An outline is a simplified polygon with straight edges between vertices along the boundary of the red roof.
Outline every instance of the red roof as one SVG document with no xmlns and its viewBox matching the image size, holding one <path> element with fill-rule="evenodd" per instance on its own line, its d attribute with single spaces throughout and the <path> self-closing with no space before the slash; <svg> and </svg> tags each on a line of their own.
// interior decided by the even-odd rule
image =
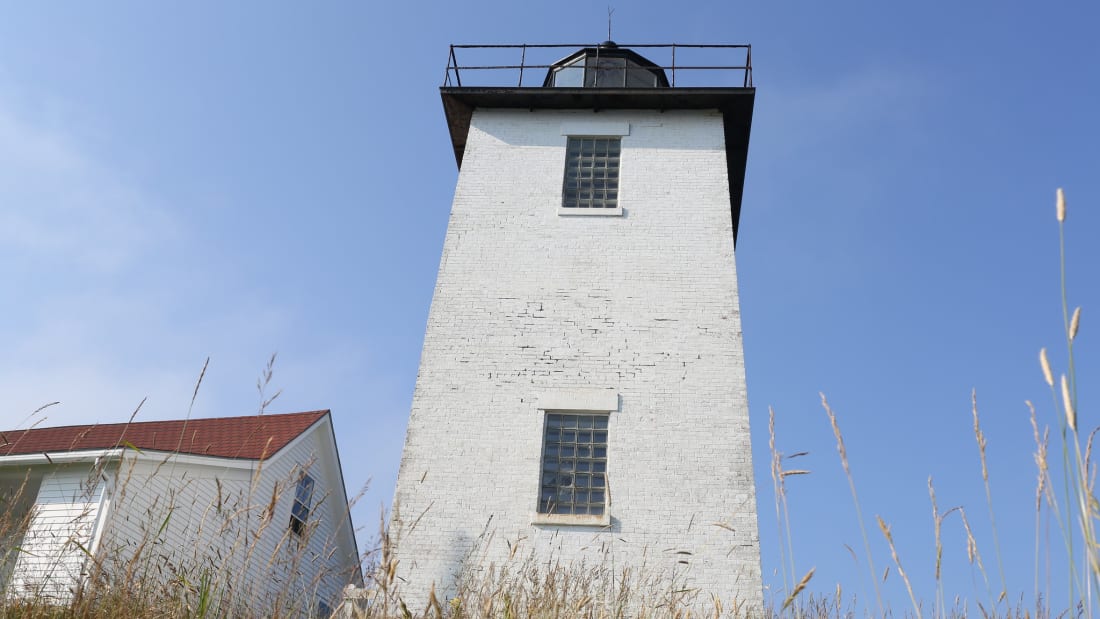
<svg viewBox="0 0 1100 619">
<path fill-rule="evenodd" d="M 0 456 L 106 449 L 118 447 L 135 447 L 140 450 L 161 451 L 244 459 L 259 459 L 273 455 L 327 414 L 328 410 L 309 412 L 201 419 L 139 422 L 115 424 L 68 426 L 0 432 Z"/>
</svg>

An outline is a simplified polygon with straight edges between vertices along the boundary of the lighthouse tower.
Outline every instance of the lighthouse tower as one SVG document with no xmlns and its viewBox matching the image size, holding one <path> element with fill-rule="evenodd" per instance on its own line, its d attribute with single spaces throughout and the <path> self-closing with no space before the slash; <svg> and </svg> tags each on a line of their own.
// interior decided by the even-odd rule
<svg viewBox="0 0 1100 619">
<path fill-rule="evenodd" d="M 617 45 L 609 41 L 593 46 L 488 46 L 473 51 L 516 53 L 498 68 L 520 76 L 505 86 L 487 65 L 462 66 L 457 59 L 476 46 L 453 46 L 442 97 L 459 172 L 428 322 L 390 524 L 401 592 L 410 606 L 424 603 L 433 584 L 440 598 L 455 591 L 456 578 L 489 574 L 489 567 L 596 570 L 673 583 L 705 599 L 761 607 L 760 560 L 739 302 L 734 257 L 754 96 L 748 46 Z M 705 67 L 675 63 L 676 57 L 717 50 L 742 60 Z M 562 60 L 538 65 L 529 60 L 547 49 Z M 672 62 L 656 63 L 647 57 L 671 52 Z"/>
</svg>

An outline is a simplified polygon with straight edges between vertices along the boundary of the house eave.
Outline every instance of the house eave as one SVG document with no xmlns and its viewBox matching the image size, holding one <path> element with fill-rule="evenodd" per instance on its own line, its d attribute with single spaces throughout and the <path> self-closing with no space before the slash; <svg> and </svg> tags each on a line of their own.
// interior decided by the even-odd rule
<svg viewBox="0 0 1100 619">
<path fill-rule="evenodd" d="M 50 465 L 78 463 L 92 463 L 102 460 L 113 460 L 122 458 L 123 456 L 143 461 L 162 461 L 169 460 L 178 464 L 188 464 L 245 470 L 253 468 L 257 460 L 219 457 L 149 450 L 138 451 L 127 448 L 112 448 L 61 452 L 48 452 L 0 456 L 0 467 Z M 283 450 L 270 456 L 274 457 Z"/>
<path fill-rule="evenodd" d="M 26 466 L 70 463 L 93 462 L 103 458 L 118 458 L 123 452 L 123 448 L 113 448 L 109 449 L 97 449 L 78 451 L 46 452 L 0 456 L 0 466 L 22 465 Z"/>
</svg>

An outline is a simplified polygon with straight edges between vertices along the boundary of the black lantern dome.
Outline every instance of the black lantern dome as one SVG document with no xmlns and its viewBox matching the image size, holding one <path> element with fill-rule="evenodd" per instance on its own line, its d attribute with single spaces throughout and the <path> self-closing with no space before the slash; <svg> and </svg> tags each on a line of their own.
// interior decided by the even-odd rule
<svg viewBox="0 0 1100 619">
<path fill-rule="evenodd" d="M 589 88 L 669 88 L 669 83 L 664 71 L 659 66 L 633 51 L 619 47 L 612 41 L 606 41 L 597 47 L 585 48 L 551 65 L 543 84 L 544 87 Z"/>
</svg>

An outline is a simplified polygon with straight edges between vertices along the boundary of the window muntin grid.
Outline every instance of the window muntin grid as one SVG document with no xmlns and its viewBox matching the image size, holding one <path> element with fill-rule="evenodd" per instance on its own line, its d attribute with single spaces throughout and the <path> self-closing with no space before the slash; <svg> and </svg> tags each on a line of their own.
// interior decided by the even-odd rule
<svg viewBox="0 0 1100 619">
<path fill-rule="evenodd" d="M 563 208 L 617 208 L 618 189 L 621 143 L 621 137 L 574 137 L 567 138 L 565 171 L 563 187 Z"/>
<path fill-rule="evenodd" d="M 294 501 L 292 505 L 290 524 L 290 528 L 292 532 L 298 535 L 302 534 L 311 511 L 312 498 L 315 482 L 313 478 L 308 475 L 303 474 L 298 483 L 296 489 Z"/>
<path fill-rule="evenodd" d="M 608 414 L 597 414 L 546 413 L 541 482 L 538 512 L 545 514 L 586 515 L 603 515 L 606 508 L 606 483 Z"/>
</svg>

